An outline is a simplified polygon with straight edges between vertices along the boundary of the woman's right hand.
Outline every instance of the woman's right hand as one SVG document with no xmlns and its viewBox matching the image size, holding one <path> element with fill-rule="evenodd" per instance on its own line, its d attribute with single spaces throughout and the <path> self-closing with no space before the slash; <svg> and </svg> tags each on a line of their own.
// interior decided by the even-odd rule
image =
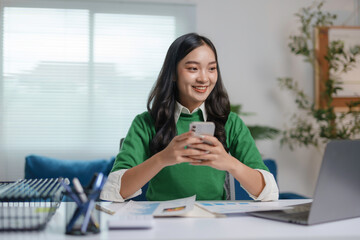
<svg viewBox="0 0 360 240">
<path fill-rule="evenodd" d="M 185 162 L 196 162 L 199 161 L 189 158 L 194 155 L 198 156 L 203 154 L 207 154 L 207 152 L 189 147 L 191 144 L 195 144 L 202 143 L 202 139 L 198 137 L 191 131 L 190 131 L 174 137 L 167 147 L 158 153 L 157 154 L 160 160 L 163 167 L 169 166 Z"/>
<path fill-rule="evenodd" d="M 154 155 L 150 158 L 140 164 L 133 167 L 127 170 L 122 177 L 121 182 L 120 194 L 124 199 L 127 198 L 133 194 L 149 181 L 166 166 L 174 165 L 179 163 L 188 162 L 197 162 L 200 160 L 196 160 L 194 155 L 198 156 L 203 154 L 207 154 L 205 151 L 186 147 L 192 144 L 202 143 L 202 139 L 198 137 L 197 138 L 193 132 L 187 132 L 173 138 L 166 148 Z M 190 155 L 194 157 L 190 159 Z"/>
</svg>

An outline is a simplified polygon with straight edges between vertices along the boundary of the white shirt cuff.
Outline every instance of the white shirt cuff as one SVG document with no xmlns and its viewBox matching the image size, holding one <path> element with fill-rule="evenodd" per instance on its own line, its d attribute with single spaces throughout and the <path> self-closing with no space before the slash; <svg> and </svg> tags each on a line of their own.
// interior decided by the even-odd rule
<svg viewBox="0 0 360 240">
<path fill-rule="evenodd" d="M 106 182 L 100 195 L 100 199 L 108 201 L 117 202 L 123 202 L 128 199 L 141 195 L 142 191 L 141 189 L 140 189 L 130 196 L 128 198 L 124 199 L 120 194 L 121 183 L 121 179 L 123 175 L 128 169 L 123 169 L 113 172 L 111 172 L 108 177 Z"/>
<path fill-rule="evenodd" d="M 249 193 L 248 193 L 250 197 L 257 201 L 274 201 L 279 199 L 279 192 L 277 184 L 273 175 L 269 172 L 265 170 L 259 169 L 255 169 L 258 171 L 262 174 L 265 182 L 265 186 L 261 193 L 260 193 L 258 197 L 255 196 Z"/>
</svg>

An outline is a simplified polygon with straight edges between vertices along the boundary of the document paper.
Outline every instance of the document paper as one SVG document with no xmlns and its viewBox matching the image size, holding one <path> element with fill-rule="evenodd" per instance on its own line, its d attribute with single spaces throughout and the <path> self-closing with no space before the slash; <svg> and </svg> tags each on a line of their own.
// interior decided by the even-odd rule
<svg viewBox="0 0 360 240">
<path fill-rule="evenodd" d="M 196 205 L 210 212 L 218 214 L 230 214 L 250 212 L 259 211 L 264 211 L 277 210 L 288 209 L 292 207 L 289 207 L 285 206 L 278 202 L 250 202 L 228 201 L 222 201 L 216 202 L 212 201 L 208 202 L 202 201 L 201 202 L 197 202 Z"/>
<path fill-rule="evenodd" d="M 116 213 L 116 215 L 120 214 L 125 215 L 152 215 L 155 217 L 178 216 L 184 215 L 193 209 L 196 199 L 196 195 L 186 198 L 179 199 L 166 201 L 156 202 L 142 202 L 130 201 L 123 207 L 119 209 Z"/>
</svg>

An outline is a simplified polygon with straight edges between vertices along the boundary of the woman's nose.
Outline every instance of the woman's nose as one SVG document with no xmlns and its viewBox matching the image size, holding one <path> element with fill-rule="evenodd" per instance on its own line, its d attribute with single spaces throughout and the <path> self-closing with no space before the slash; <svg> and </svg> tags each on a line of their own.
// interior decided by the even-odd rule
<svg viewBox="0 0 360 240">
<path fill-rule="evenodd" d="M 206 71 L 200 71 L 198 76 L 196 80 L 199 82 L 207 82 L 208 80 L 208 76 Z"/>
</svg>

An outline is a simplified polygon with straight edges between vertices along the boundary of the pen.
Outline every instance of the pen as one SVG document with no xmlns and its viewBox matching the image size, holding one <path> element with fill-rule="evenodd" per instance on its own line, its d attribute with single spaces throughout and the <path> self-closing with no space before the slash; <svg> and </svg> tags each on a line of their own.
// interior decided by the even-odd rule
<svg viewBox="0 0 360 240">
<path fill-rule="evenodd" d="M 61 177 L 58 181 L 66 191 L 69 195 L 76 203 L 78 206 L 81 205 L 81 201 L 80 200 L 77 196 L 72 190 L 70 186 L 66 184 L 62 178 Z"/>
<path fill-rule="evenodd" d="M 87 187 L 87 189 L 91 189 L 96 179 L 97 179 L 98 173 L 97 172 L 95 173 L 94 174 L 91 179 Z"/>
<path fill-rule="evenodd" d="M 81 232 L 85 232 L 91 215 L 91 211 L 95 206 L 95 201 L 98 197 L 103 186 L 106 180 L 106 178 L 102 173 L 98 173 L 98 174 L 94 182 L 91 190 L 91 194 L 89 194 L 88 207 L 87 211 L 84 218 L 84 221 L 81 227 Z"/>
<path fill-rule="evenodd" d="M 81 199 L 82 203 L 86 203 L 88 200 L 88 199 L 81 184 L 77 177 L 73 178 L 73 184 L 75 189 L 78 194 L 80 199 Z M 85 215 L 84 222 L 86 226 L 84 233 L 86 230 L 88 222 L 87 218 L 89 218 L 90 217 L 92 222 L 93 222 L 97 229 L 98 227 L 99 229 L 99 225 L 94 217 L 91 213 L 91 211 L 93 207 L 91 201 L 90 202 L 88 208 L 88 210 Z"/>
<path fill-rule="evenodd" d="M 95 207 L 97 210 L 102 211 L 108 214 L 112 215 L 116 214 L 114 213 L 116 212 L 106 207 L 99 204 L 96 204 Z"/>
<path fill-rule="evenodd" d="M 73 178 L 73 184 L 75 189 L 78 194 L 78 195 L 83 203 L 85 203 L 87 201 L 87 197 L 86 194 L 85 194 L 81 184 L 77 177 Z"/>
<path fill-rule="evenodd" d="M 79 217 L 82 213 L 83 209 L 82 210 L 83 206 L 79 205 L 76 209 L 72 217 L 66 227 L 66 233 L 70 233 L 73 229 L 74 225 Z"/>
</svg>

